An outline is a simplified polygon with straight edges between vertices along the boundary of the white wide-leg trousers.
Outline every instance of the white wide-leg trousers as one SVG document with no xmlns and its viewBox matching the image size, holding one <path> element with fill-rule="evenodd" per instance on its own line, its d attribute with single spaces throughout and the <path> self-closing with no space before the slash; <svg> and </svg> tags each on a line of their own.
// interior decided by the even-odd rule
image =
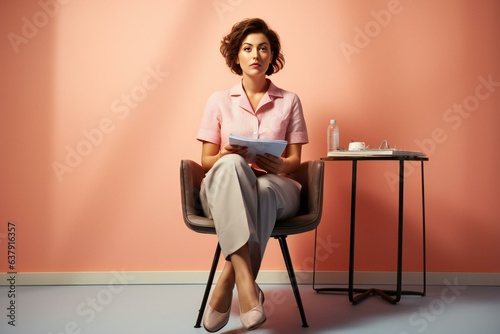
<svg viewBox="0 0 500 334">
<path fill-rule="evenodd" d="M 206 175 L 202 183 L 200 195 L 205 215 L 213 219 L 222 253 L 226 259 L 248 242 L 253 273 L 256 278 L 259 271 L 264 252 L 276 221 L 296 215 L 300 205 L 300 184 L 293 180 L 284 176 L 271 174 L 256 177 L 249 165 L 241 156 L 234 154 L 228 154 L 218 160 Z"/>
</svg>

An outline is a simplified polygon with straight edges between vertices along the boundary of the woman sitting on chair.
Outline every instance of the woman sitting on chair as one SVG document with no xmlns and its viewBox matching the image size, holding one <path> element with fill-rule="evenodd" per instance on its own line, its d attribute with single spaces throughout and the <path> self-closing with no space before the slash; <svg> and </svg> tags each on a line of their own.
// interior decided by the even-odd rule
<svg viewBox="0 0 500 334">
<path fill-rule="evenodd" d="M 234 25 L 230 33 L 222 39 L 220 50 L 232 72 L 242 76 L 241 81 L 230 89 L 214 93 L 208 100 L 197 137 L 202 143 L 202 166 L 207 173 L 200 192 L 204 213 L 214 221 L 219 243 L 226 261 L 204 315 L 203 323 L 206 331 L 215 332 L 223 328 L 229 320 L 233 290 L 236 285 L 239 298 L 240 318 L 243 325 L 250 331 L 267 321 L 263 306 L 264 295 L 255 282 L 266 246 L 277 220 L 296 215 L 300 205 L 300 184 L 285 176 L 295 171 L 300 165 L 302 144 L 308 143 L 308 135 L 300 101 L 297 95 L 277 87 L 266 77 L 279 71 L 285 65 L 278 35 L 261 19 L 248 19 Z M 282 156 L 259 155 L 250 163 L 244 160 L 248 152 L 246 147 L 229 145 L 229 133 L 251 138 L 287 140 L 287 145 Z"/>
</svg>

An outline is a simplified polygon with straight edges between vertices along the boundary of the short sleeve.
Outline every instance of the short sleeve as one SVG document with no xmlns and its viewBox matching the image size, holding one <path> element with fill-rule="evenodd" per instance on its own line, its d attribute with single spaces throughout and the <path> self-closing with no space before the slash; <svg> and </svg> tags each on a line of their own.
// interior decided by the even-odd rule
<svg viewBox="0 0 500 334">
<path fill-rule="evenodd" d="M 308 135 L 306 123 L 303 112 L 301 102 L 299 98 L 296 94 L 291 93 L 293 96 L 291 103 L 291 111 L 290 118 L 286 135 L 286 140 L 291 144 L 304 144 L 308 143 Z"/>
<path fill-rule="evenodd" d="M 216 92 L 210 96 L 206 104 L 201 120 L 200 125 L 197 136 L 197 140 L 209 142 L 220 145 L 221 141 L 221 126 L 220 106 L 219 106 L 221 98 L 219 93 Z"/>
</svg>

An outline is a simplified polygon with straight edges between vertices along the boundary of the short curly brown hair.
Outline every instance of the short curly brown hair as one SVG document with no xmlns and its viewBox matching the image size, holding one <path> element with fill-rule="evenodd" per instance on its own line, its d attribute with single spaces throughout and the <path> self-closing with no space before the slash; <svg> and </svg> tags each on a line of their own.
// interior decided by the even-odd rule
<svg viewBox="0 0 500 334">
<path fill-rule="evenodd" d="M 243 74 L 241 67 L 237 62 L 239 52 L 243 41 L 249 34 L 256 33 L 263 33 L 269 40 L 273 57 L 268 69 L 265 75 L 270 75 L 276 73 L 284 67 L 285 60 L 281 50 L 281 44 L 278 34 L 269 27 L 263 19 L 255 18 L 247 19 L 237 23 L 233 26 L 231 32 L 222 38 L 220 51 L 231 71 L 239 75 Z"/>
</svg>

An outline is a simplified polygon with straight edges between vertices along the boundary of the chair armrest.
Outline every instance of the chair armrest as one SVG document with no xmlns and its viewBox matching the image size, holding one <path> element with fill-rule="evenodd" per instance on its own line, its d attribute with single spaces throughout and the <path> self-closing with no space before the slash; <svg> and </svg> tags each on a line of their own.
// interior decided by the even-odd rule
<svg viewBox="0 0 500 334">
<path fill-rule="evenodd" d="M 321 216 L 322 209 L 324 176 L 324 161 L 320 160 L 310 161 L 302 162 L 297 171 L 290 175 L 291 178 L 297 181 L 302 185 L 301 196 L 301 206 L 299 215 L 309 214 L 312 213 Z"/>
<path fill-rule="evenodd" d="M 197 163 L 191 160 L 181 160 L 181 168 L 180 172 L 181 176 L 181 191 L 183 210 L 186 215 L 199 215 L 203 216 L 201 205 L 199 202 L 199 194 L 202 180 L 205 176 L 205 173 L 202 167 Z"/>
</svg>

